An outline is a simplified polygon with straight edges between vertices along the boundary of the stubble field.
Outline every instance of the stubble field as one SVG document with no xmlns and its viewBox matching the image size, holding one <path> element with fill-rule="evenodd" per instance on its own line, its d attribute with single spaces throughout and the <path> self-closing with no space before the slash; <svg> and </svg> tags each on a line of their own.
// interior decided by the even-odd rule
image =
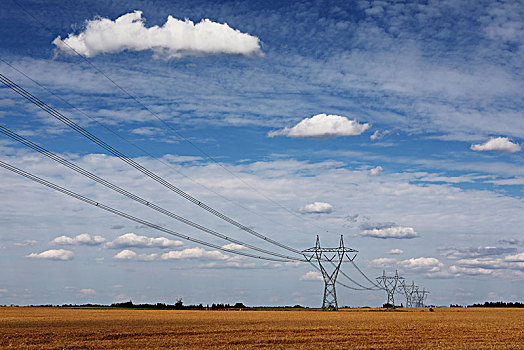
<svg viewBox="0 0 524 350">
<path fill-rule="evenodd" d="M 442 349 L 446 348 L 463 349 L 524 349 L 524 309 L 475 309 L 437 308 L 433 313 L 425 309 L 405 309 L 393 311 L 382 311 L 374 309 L 354 309 L 335 312 L 307 311 L 197 311 L 95 309 L 12 307 L 1 307 L 0 312 L 0 348 L 51 349 L 63 348 L 72 349 L 189 348 L 252 348 L 349 349 Z"/>
</svg>

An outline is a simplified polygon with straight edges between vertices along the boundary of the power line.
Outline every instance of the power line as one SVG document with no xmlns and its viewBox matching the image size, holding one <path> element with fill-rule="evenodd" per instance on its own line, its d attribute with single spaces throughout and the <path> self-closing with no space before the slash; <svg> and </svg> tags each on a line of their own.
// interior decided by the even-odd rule
<svg viewBox="0 0 524 350">
<path fill-rule="evenodd" d="M 182 239 L 226 252 L 253 258 L 264 260 L 280 262 L 289 262 L 289 260 L 260 256 L 249 253 L 223 247 L 194 238 L 160 226 L 118 210 L 86 197 L 50 182 L 30 173 L 24 171 L 0 160 L 0 166 L 8 170 L 62 193 L 91 205 L 133 221 Z"/>
<path fill-rule="evenodd" d="M 197 229 L 230 242 L 241 245 L 246 247 L 266 254 L 275 256 L 293 261 L 307 261 L 304 259 L 297 259 L 293 257 L 277 253 L 257 247 L 224 235 L 191 221 L 140 197 L 96 175 L 44 148 L 32 142 L 4 127 L 0 125 L 0 132 L 9 137 L 53 160 L 98 183 L 139 203 Z"/>
<path fill-rule="evenodd" d="M 44 102 L 21 87 L 0 73 L 0 82 L 1 82 L 15 92 L 80 134 L 144 174 L 182 197 L 212 214 L 229 223 L 263 240 L 287 250 L 301 255 L 301 252 L 298 250 L 269 238 L 244 225 L 214 209 L 180 189 L 135 161 L 94 135 L 51 107 Z"/>
<path fill-rule="evenodd" d="M 268 221 L 278 225 L 283 225 L 291 227 L 289 224 L 283 224 L 243 205 L 237 201 L 230 199 L 209 187 L 206 186 L 200 182 L 185 174 L 181 171 L 170 164 L 155 156 L 142 147 L 136 144 L 102 123 L 79 108 L 73 105 L 62 97 L 29 76 L 21 70 L 0 57 L 0 61 L 2 62 L 40 87 L 83 115 L 119 138 L 137 149 L 148 156 L 173 170 L 188 180 L 215 194 L 225 200 Z"/>
<path fill-rule="evenodd" d="M 219 166 L 231 175 L 234 176 L 259 195 L 295 216 L 303 219 L 299 215 L 262 193 L 242 179 L 241 177 L 232 172 L 211 156 L 200 147 L 184 136 L 137 98 L 117 83 L 105 73 L 85 57 L 78 52 L 63 40 L 58 39 L 73 52 L 81 58 L 94 69 L 101 74 L 121 91 L 132 99 L 143 108 L 167 127 L 197 150 L 207 158 Z M 54 32 L 46 26 L 46 25 L 30 12 L 23 7 L 17 0 L 11 0 L 20 8 L 50 33 Z M 312 222 L 311 223 L 315 226 L 323 230 L 326 229 Z"/>
</svg>

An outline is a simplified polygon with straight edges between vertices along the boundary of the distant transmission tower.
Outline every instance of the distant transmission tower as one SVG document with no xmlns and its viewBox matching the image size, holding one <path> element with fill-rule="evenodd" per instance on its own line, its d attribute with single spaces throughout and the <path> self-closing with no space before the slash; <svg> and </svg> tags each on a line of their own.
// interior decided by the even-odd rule
<svg viewBox="0 0 524 350">
<path fill-rule="evenodd" d="M 426 295 L 430 293 L 428 290 L 427 292 L 424 288 L 422 291 L 417 288 L 415 288 L 414 295 L 413 294 L 415 307 L 424 307 L 425 305 L 425 303 Z"/>
<path fill-rule="evenodd" d="M 386 276 L 385 271 L 383 271 L 383 275 L 376 278 L 378 284 L 383 287 L 387 294 L 387 304 L 390 304 L 391 306 L 395 306 L 394 295 L 396 291 L 397 287 L 399 287 L 404 283 L 404 278 L 399 276 L 397 271 L 395 272 L 395 276 Z"/>
<path fill-rule="evenodd" d="M 336 280 L 342 263 L 345 257 L 350 261 L 353 261 L 359 251 L 344 246 L 343 236 L 341 235 L 339 248 L 321 248 L 319 238 L 317 234 L 315 247 L 304 250 L 302 252 L 307 261 L 311 261 L 314 257 L 318 263 L 323 276 L 323 279 L 325 284 L 322 310 L 329 310 L 338 311 L 338 304 L 335 287 Z M 328 262 L 335 268 L 331 272 L 328 272 L 323 263 Z M 351 258 L 348 253 L 355 253 Z M 315 255 L 311 255 L 312 252 Z"/>
<path fill-rule="evenodd" d="M 406 300 L 406 307 L 411 307 L 413 306 L 413 302 L 414 294 L 415 290 L 419 287 L 415 285 L 413 281 L 412 280 L 412 284 L 408 285 L 405 284 L 405 281 L 402 281 L 401 284 L 400 289 L 401 287 L 401 293 L 405 296 Z"/>
</svg>

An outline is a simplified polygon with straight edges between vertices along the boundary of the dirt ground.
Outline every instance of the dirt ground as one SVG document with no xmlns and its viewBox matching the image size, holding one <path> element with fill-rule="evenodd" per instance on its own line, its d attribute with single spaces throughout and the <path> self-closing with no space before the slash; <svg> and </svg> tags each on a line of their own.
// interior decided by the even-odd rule
<svg viewBox="0 0 524 350">
<path fill-rule="evenodd" d="M 393 311 L 374 309 L 353 309 L 336 312 L 308 311 L 205 311 L 141 310 L 65 308 L 3 307 L 0 310 L 0 348 L 33 349 L 83 349 L 210 348 L 335 349 L 524 349 L 524 309 L 450 308 L 436 308 L 433 313 L 426 309 L 401 309 Z"/>
</svg>

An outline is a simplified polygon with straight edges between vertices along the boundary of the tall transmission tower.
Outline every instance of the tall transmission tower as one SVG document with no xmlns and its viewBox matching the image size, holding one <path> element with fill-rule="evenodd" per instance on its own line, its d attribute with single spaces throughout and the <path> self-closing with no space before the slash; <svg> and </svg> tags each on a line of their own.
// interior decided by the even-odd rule
<svg viewBox="0 0 524 350">
<path fill-rule="evenodd" d="M 408 285 L 405 284 L 405 281 L 402 281 L 400 286 L 401 292 L 404 295 L 406 299 L 406 307 L 412 307 L 413 305 L 413 300 L 414 296 L 413 295 L 415 291 L 419 287 L 414 284 L 414 281 L 412 281 L 412 284 Z"/>
<path fill-rule="evenodd" d="M 322 310 L 327 310 L 338 311 L 338 304 L 335 286 L 337 277 L 344 258 L 346 258 L 350 261 L 353 261 L 359 251 L 344 246 L 343 237 L 341 234 L 339 247 L 335 248 L 321 248 L 320 243 L 319 236 L 317 235 L 315 247 L 304 250 L 302 252 L 306 260 L 310 261 L 314 258 L 317 260 L 325 283 Z M 325 268 L 323 262 L 329 262 L 334 268 L 329 271 Z M 355 253 L 351 258 L 347 253 Z"/>
<path fill-rule="evenodd" d="M 420 290 L 417 288 L 415 288 L 414 295 L 413 294 L 415 307 L 424 307 L 425 305 L 425 301 L 427 294 L 431 293 L 430 292 L 425 290 L 426 289 Z"/>
<path fill-rule="evenodd" d="M 397 270 L 394 276 L 386 276 L 385 271 L 383 271 L 383 275 L 376 278 L 379 285 L 381 285 L 387 294 L 387 304 L 390 304 L 391 306 L 395 306 L 394 295 L 398 287 L 402 285 L 404 281 L 404 278 L 399 276 Z"/>
</svg>

